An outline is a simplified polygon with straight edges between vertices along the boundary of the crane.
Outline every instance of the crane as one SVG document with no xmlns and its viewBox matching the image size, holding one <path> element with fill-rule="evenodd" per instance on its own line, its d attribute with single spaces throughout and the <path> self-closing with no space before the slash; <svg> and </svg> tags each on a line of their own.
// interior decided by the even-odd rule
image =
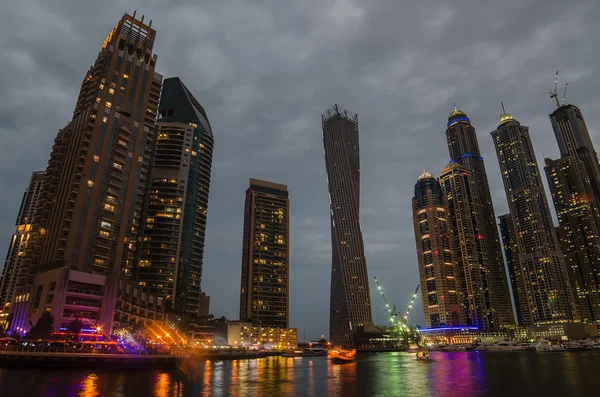
<svg viewBox="0 0 600 397">
<path fill-rule="evenodd" d="M 417 296 L 418 291 L 420 287 L 420 283 L 416 288 L 412 296 L 411 300 L 409 304 L 406 312 L 403 318 L 403 322 L 406 324 L 408 321 L 408 317 L 414 305 L 415 300 Z"/>
<path fill-rule="evenodd" d="M 390 308 L 390 303 L 388 303 L 387 299 L 383 290 L 376 276 L 374 278 L 377 288 L 381 295 L 384 301 L 387 310 L 390 316 L 390 322 L 394 325 L 396 321 L 396 316 L 397 318 L 398 314 L 396 310 L 396 306 L 392 302 L 393 308 Z"/>
<path fill-rule="evenodd" d="M 559 71 L 556 72 L 554 91 L 550 90 L 550 98 L 555 100 L 557 108 L 561 106 L 561 102 L 559 102 L 558 97 L 557 88 L 558 90 L 558 85 Z M 568 82 L 567 84 L 566 82 L 564 92 L 562 99 L 562 105 L 564 105 L 568 86 Z"/>
<path fill-rule="evenodd" d="M 566 104 L 565 103 L 565 99 L 567 91 L 568 85 L 568 83 L 566 83 L 563 96 L 562 101 L 562 105 Z"/>
</svg>

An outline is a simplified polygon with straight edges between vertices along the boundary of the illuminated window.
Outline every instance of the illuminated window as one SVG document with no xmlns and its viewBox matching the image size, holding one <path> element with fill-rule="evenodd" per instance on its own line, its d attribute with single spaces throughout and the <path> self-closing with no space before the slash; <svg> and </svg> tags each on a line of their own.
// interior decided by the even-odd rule
<svg viewBox="0 0 600 397">
<path fill-rule="evenodd" d="M 123 74 L 123 78 L 126 79 L 130 78 L 129 77 L 128 74 Z"/>
<path fill-rule="evenodd" d="M 94 155 L 93 159 L 94 157 L 94 162 L 99 162 L 99 156 L 98 155 Z"/>
<path fill-rule="evenodd" d="M 109 237 L 110 235 L 110 233 L 106 231 L 101 230 L 99 233 L 100 236 L 105 237 Z"/>
<path fill-rule="evenodd" d="M 112 224 L 108 222 L 104 221 L 101 222 L 101 227 L 110 229 L 112 226 Z"/>
<path fill-rule="evenodd" d="M 113 163 L 113 165 L 112 166 L 117 169 L 120 170 L 122 170 L 122 165 L 117 163 Z"/>
<path fill-rule="evenodd" d="M 114 89 L 112 88 L 110 88 L 109 91 L 110 94 L 114 94 Z"/>
<path fill-rule="evenodd" d="M 103 119 L 103 123 L 107 123 L 107 119 L 108 120 L 106 116 L 104 116 Z"/>
<path fill-rule="evenodd" d="M 114 211 L 116 206 L 112 205 L 105 203 L 104 205 L 104 209 L 111 211 Z"/>
<path fill-rule="evenodd" d="M 102 98 L 98 97 L 96 99 L 96 103 L 100 103 L 101 99 Z"/>
<path fill-rule="evenodd" d="M 106 101 L 108 102 L 106 102 L 106 107 L 109 108 L 113 107 L 112 106 L 111 102 Z"/>
<path fill-rule="evenodd" d="M 94 181 L 90 180 L 89 179 L 87 183 L 88 187 L 93 187 L 94 185 Z"/>
</svg>

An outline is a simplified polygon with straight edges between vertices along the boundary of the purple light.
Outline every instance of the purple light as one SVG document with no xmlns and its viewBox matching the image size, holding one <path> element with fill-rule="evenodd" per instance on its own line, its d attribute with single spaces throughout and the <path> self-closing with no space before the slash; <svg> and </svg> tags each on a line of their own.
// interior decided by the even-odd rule
<svg viewBox="0 0 600 397">
<path fill-rule="evenodd" d="M 421 329 L 417 329 L 419 333 L 420 332 L 429 332 L 434 331 L 453 330 L 477 330 L 480 328 L 476 327 L 465 327 L 458 326 L 454 327 L 443 327 L 437 328 Z"/>
</svg>

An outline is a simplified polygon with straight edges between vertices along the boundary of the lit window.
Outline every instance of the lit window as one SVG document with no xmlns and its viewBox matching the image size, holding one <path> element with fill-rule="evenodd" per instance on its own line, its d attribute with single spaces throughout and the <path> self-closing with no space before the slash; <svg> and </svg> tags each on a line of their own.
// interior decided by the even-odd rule
<svg viewBox="0 0 600 397">
<path fill-rule="evenodd" d="M 98 155 L 94 155 L 94 162 L 99 162 L 99 156 Z"/>
<path fill-rule="evenodd" d="M 197 152 L 195 151 L 193 151 L 191 152 L 192 156 L 196 156 L 197 154 Z"/>
<path fill-rule="evenodd" d="M 105 237 L 109 237 L 110 235 L 110 233 L 106 231 L 101 230 L 99 233 L 100 236 Z"/>
<path fill-rule="evenodd" d="M 106 103 L 106 107 L 109 108 L 111 108 L 112 105 L 110 101 L 109 103 L 108 100 Z"/>
<path fill-rule="evenodd" d="M 98 97 L 96 99 L 96 103 L 100 103 L 101 99 L 102 98 Z"/>
<path fill-rule="evenodd" d="M 103 119 L 103 123 L 107 123 L 107 119 L 108 120 L 106 116 L 104 116 Z"/>
<path fill-rule="evenodd" d="M 93 187 L 94 185 L 94 181 L 90 180 L 89 179 L 87 183 L 88 187 Z"/>
<path fill-rule="evenodd" d="M 104 209 L 111 211 L 114 211 L 115 207 L 116 206 L 105 203 L 104 205 Z"/>
<path fill-rule="evenodd" d="M 117 169 L 120 170 L 122 170 L 122 165 L 117 163 L 113 163 L 113 165 L 112 166 Z"/>
<path fill-rule="evenodd" d="M 129 77 L 128 74 L 123 74 L 123 78 L 126 79 L 130 78 Z"/>
<path fill-rule="evenodd" d="M 110 94 L 114 94 L 114 89 L 112 88 L 110 88 L 109 91 Z"/>
</svg>

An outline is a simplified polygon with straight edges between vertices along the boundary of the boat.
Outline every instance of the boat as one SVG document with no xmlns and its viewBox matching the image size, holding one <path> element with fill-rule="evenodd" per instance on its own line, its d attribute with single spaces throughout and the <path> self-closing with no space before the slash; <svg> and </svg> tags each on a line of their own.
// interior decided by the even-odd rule
<svg viewBox="0 0 600 397">
<path fill-rule="evenodd" d="M 549 341 L 545 339 L 541 339 L 536 345 L 536 351 L 540 352 L 555 351 L 564 351 L 565 349 L 564 347 L 559 344 L 553 344 Z"/>
<path fill-rule="evenodd" d="M 287 350 L 282 353 L 282 356 L 285 357 L 302 357 L 303 353 L 303 350 L 299 349 L 293 349 L 291 350 Z"/>
<path fill-rule="evenodd" d="M 327 353 L 328 358 L 334 361 L 347 362 L 355 360 L 356 349 L 352 349 L 332 348 Z"/>
<path fill-rule="evenodd" d="M 307 357 L 326 356 L 327 354 L 327 350 L 323 348 L 306 348 L 308 349 L 303 349 L 301 356 L 303 357 Z"/>
<path fill-rule="evenodd" d="M 520 344 L 520 343 L 508 341 L 503 341 L 496 343 L 489 346 L 487 350 L 492 351 L 522 351 L 526 349 Z"/>
<path fill-rule="evenodd" d="M 429 351 L 423 349 L 419 349 L 417 352 L 416 357 L 419 360 L 430 360 L 430 355 Z"/>
</svg>

